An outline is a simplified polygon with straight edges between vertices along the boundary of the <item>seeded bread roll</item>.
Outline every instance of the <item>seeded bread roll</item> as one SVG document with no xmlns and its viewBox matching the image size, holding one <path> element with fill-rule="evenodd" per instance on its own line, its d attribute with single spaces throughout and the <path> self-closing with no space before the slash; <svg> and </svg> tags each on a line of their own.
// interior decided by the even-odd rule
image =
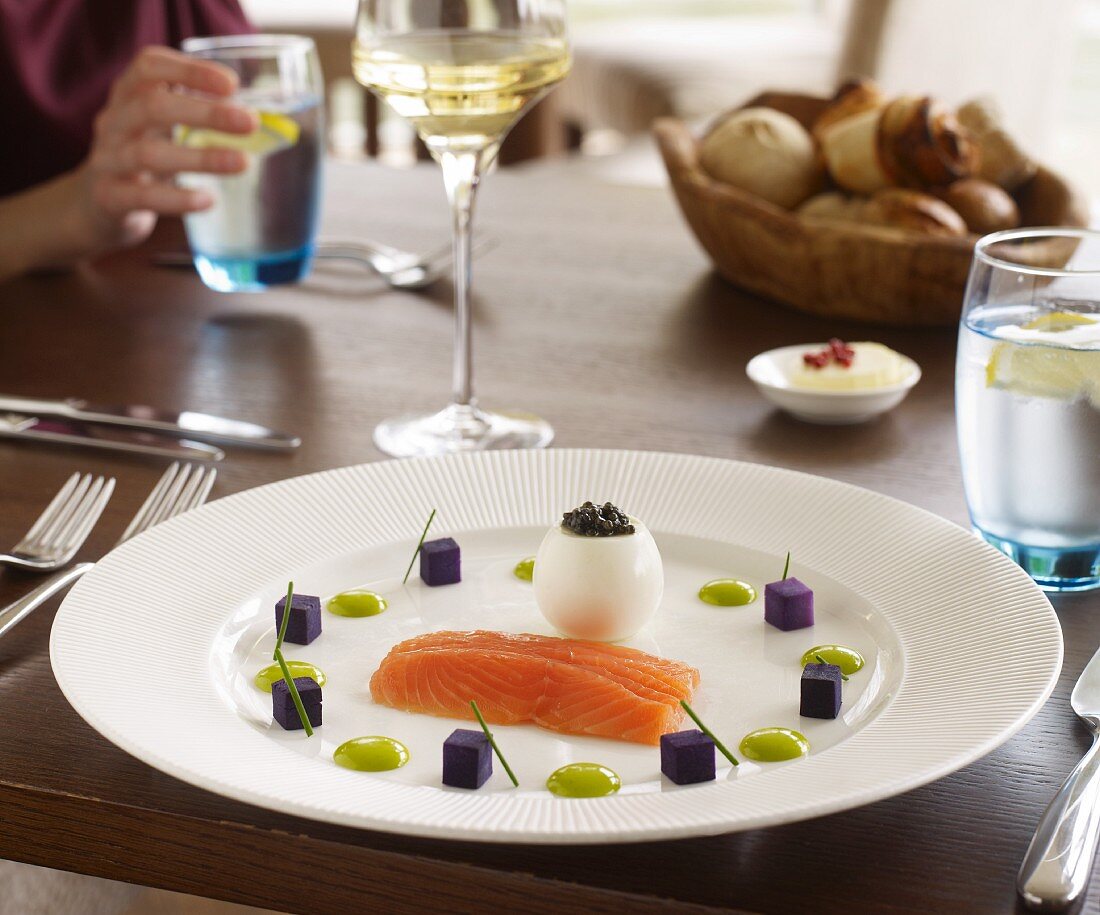
<svg viewBox="0 0 1100 915">
<path fill-rule="evenodd" d="M 969 178 L 955 182 L 938 193 L 939 197 L 951 206 L 962 218 L 971 232 L 981 235 L 1016 227 L 1020 224 L 1020 214 L 1016 203 L 1006 191 L 992 182 L 978 178 Z"/>
<path fill-rule="evenodd" d="M 905 189 L 891 188 L 876 193 L 867 203 L 862 214 L 866 223 L 908 230 L 927 235 L 950 237 L 963 237 L 967 235 L 967 227 L 961 216 L 948 204 L 928 194 Z"/>
<path fill-rule="evenodd" d="M 810 134 L 791 116 L 769 108 L 750 108 L 731 113 L 717 122 L 701 141 L 699 158 L 701 166 L 714 178 L 749 192 L 783 208 L 793 208 L 820 189 L 824 177 Z"/>
</svg>

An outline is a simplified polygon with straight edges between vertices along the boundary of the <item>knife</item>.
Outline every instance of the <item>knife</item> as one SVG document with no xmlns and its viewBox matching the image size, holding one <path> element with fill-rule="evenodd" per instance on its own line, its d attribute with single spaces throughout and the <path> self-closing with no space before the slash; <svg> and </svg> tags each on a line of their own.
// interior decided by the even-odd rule
<svg viewBox="0 0 1100 915">
<path fill-rule="evenodd" d="M 296 448 L 302 443 L 299 437 L 275 431 L 256 424 L 191 411 L 175 412 L 144 406 L 115 406 L 90 403 L 81 399 L 50 400 L 0 395 L 0 412 L 27 414 L 36 417 L 54 417 L 80 423 L 94 423 L 234 446 L 284 450 Z"/>
<path fill-rule="evenodd" d="M 134 429 L 121 429 L 117 427 L 87 426 L 71 420 L 0 413 L 0 437 L 50 442 L 123 451 L 182 460 L 221 461 L 225 456 L 224 451 L 212 445 L 144 432 Z"/>
<path fill-rule="evenodd" d="M 1024 859 L 1017 880 L 1018 893 L 1027 907 L 1038 911 L 1053 912 L 1068 909 L 1083 896 L 1088 883 L 1100 833 L 1100 650 L 1084 669 L 1071 694 L 1071 706 L 1093 735 L 1093 743 L 1044 812 Z"/>
</svg>

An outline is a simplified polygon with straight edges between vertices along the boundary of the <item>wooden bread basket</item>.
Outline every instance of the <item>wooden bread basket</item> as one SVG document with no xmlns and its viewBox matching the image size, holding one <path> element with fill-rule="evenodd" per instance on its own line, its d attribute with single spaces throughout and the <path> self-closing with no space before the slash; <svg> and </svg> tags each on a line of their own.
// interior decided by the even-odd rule
<svg viewBox="0 0 1100 915">
<path fill-rule="evenodd" d="M 677 199 L 685 218 L 721 275 L 737 286 L 811 314 L 890 325 L 950 325 L 958 321 L 976 235 L 965 238 L 937 237 L 894 228 L 801 216 L 711 177 L 698 164 L 698 140 L 683 122 L 664 117 L 653 128 Z M 1056 174 L 1040 166 L 1035 176 L 1014 193 L 1024 226 L 1086 226 L 1088 207 L 1079 193 Z M 766 93 L 751 100 L 745 107 L 767 106 L 785 112 L 809 128 L 828 100 L 802 95 Z"/>
</svg>

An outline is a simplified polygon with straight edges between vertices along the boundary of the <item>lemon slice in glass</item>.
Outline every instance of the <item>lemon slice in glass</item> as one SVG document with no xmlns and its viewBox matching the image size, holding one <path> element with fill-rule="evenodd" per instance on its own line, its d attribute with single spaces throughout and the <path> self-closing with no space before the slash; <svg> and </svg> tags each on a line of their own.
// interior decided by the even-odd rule
<svg viewBox="0 0 1100 915">
<path fill-rule="evenodd" d="M 259 126 L 254 132 L 245 135 L 225 133 L 204 128 L 179 127 L 176 140 L 184 147 L 202 149 L 215 147 L 233 149 L 257 155 L 265 155 L 294 146 L 299 140 L 300 127 L 293 119 L 283 114 L 271 112 L 258 112 Z"/>
<path fill-rule="evenodd" d="M 1068 312 L 1053 312 L 1039 317 L 1020 326 L 1020 330 L 1035 332 L 1028 336 L 1026 343 L 1004 342 L 995 344 L 986 368 L 986 385 L 1027 396 L 1071 400 L 1086 395 L 1095 405 L 1100 399 L 1100 351 L 1074 348 L 1060 344 L 1057 335 L 1085 325 L 1097 325 L 1097 319 L 1083 314 Z"/>
</svg>

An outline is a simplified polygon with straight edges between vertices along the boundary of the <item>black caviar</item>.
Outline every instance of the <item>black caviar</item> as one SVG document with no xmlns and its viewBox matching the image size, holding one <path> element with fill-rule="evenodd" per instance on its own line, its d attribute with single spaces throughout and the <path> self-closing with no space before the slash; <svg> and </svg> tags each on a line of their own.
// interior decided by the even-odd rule
<svg viewBox="0 0 1100 915">
<path fill-rule="evenodd" d="M 583 536 L 603 537 L 635 533 L 635 529 L 627 514 L 608 501 L 600 507 L 587 500 L 584 504 L 571 511 L 564 513 L 562 526 L 576 534 Z"/>
</svg>

